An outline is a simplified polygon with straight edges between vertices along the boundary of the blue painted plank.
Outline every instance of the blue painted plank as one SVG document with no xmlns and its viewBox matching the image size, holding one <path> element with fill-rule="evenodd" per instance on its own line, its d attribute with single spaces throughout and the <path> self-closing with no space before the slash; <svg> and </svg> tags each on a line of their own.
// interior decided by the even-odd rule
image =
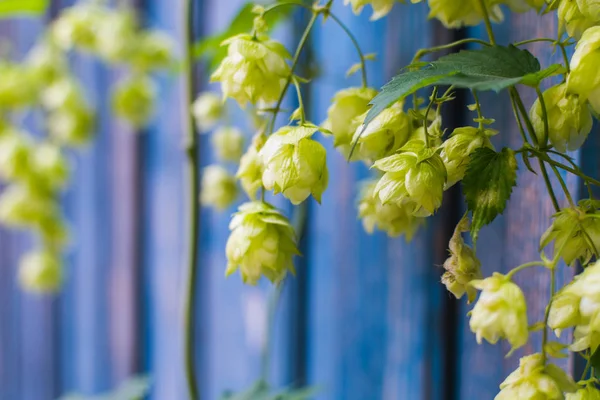
<svg viewBox="0 0 600 400">
<path fill-rule="evenodd" d="M 440 272 L 434 268 L 432 227 L 436 224 L 435 219 L 409 245 L 402 239 L 391 240 L 381 233 L 370 236 L 366 234 L 356 216 L 355 197 L 357 193 L 357 181 L 370 175 L 362 164 L 348 165 L 345 159 L 337 153 L 327 140 L 330 187 L 324 196 L 322 206 L 311 207 L 309 237 L 310 249 L 309 308 L 311 317 L 309 328 L 309 382 L 325 387 L 318 399 L 342 398 L 348 399 L 383 398 L 439 398 L 443 389 L 439 348 L 442 334 L 440 329 L 442 300 L 439 282 Z M 422 5 L 399 6 L 386 18 L 374 23 L 368 22 L 369 10 L 359 17 L 352 16 L 349 8 L 337 4 L 333 10 L 356 34 L 365 53 L 376 52 L 380 61 L 368 64 L 370 84 L 378 88 L 401 67 L 409 63 L 417 49 L 432 45 L 433 35 L 432 25 L 426 24 L 426 8 Z M 336 91 L 356 82 L 344 79 L 343 71 L 358 60 L 351 44 L 337 26 L 328 23 L 318 27 L 314 40 L 316 57 L 323 72 L 312 86 L 311 118 L 318 122 L 323 120 L 331 98 Z"/>
<path fill-rule="evenodd" d="M 489 276 L 494 271 L 506 272 L 522 263 L 539 259 L 538 246 L 540 237 L 550 224 L 554 209 L 548 196 L 539 170 L 537 176 L 528 171 L 520 160 L 518 176 L 518 187 L 514 190 L 505 214 L 490 226 L 482 230 L 478 245 L 478 255 L 481 259 L 484 276 Z M 467 310 L 471 308 L 463 304 L 460 316 L 459 346 L 460 350 L 458 398 L 493 398 L 499 391 L 498 386 L 518 365 L 519 357 L 540 351 L 541 333 L 534 333 L 526 346 L 507 359 L 503 356 L 510 350 L 506 342 L 495 346 L 486 344 L 478 346 L 468 327 Z M 556 37 L 556 22 L 552 14 L 541 18 L 530 12 L 526 14 L 514 14 L 502 25 L 494 26 L 498 42 L 503 44 L 535 37 Z M 497 95 L 482 95 L 483 115 L 497 119 L 494 127 L 501 132 L 494 140 L 497 148 L 508 146 L 519 149 L 522 143 L 507 94 Z M 549 297 L 550 276 L 548 271 L 533 268 L 519 273 L 514 281 L 526 292 L 530 324 L 541 320 Z M 558 55 L 551 56 L 552 48 L 537 43 L 528 47 L 544 65 L 559 61 Z M 557 284 L 559 288 L 572 277 L 574 271 L 561 264 L 557 274 Z M 519 88 L 528 110 L 535 99 L 535 91 Z M 567 206 L 565 198 L 556 179 L 551 179 L 562 207 Z M 567 184 L 574 195 L 578 192 L 575 180 L 569 177 Z M 572 360 L 555 362 L 565 368 L 572 368 Z M 485 38 L 484 30 L 472 29 L 471 34 Z M 563 340 L 568 340 L 568 335 L 564 335 Z"/>
</svg>

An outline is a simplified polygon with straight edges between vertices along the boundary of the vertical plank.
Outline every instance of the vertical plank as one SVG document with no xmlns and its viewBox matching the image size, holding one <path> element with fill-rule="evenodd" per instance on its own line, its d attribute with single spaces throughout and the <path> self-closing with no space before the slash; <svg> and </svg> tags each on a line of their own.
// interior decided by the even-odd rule
<svg viewBox="0 0 600 400">
<path fill-rule="evenodd" d="M 186 105 L 182 104 L 181 82 L 178 78 L 162 76 L 159 81 L 159 93 L 156 117 L 143 138 L 144 194 L 145 210 L 143 240 L 144 266 L 144 310 L 145 353 L 145 368 L 153 378 L 152 399 L 185 398 L 185 385 L 182 365 L 183 347 L 181 324 L 181 304 L 183 292 L 182 271 L 183 256 L 186 246 L 183 233 L 184 225 L 183 169 L 182 126 L 181 119 Z M 183 1 L 167 2 L 157 0 L 145 0 L 146 23 L 151 28 L 164 30 L 180 41 L 183 36 Z"/>
<path fill-rule="evenodd" d="M 520 160 L 517 187 L 514 191 L 504 215 L 488 227 L 482 230 L 478 245 L 478 255 L 481 259 L 484 276 L 490 276 L 493 271 L 507 272 L 522 263 L 539 259 L 538 246 L 540 237 L 550 224 L 554 210 L 538 168 L 537 176 L 528 171 Z M 460 383 L 458 387 L 458 398 L 493 398 L 499 391 L 498 385 L 516 368 L 520 357 L 540 351 L 541 336 L 539 332 L 531 335 L 529 343 L 509 358 L 504 357 L 510 347 L 505 343 L 494 346 L 486 344 L 478 346 L 468 327 L 467 306 L 463 303 L 459 335 L 460 361 Z M 530 12 L 525 14 L 514 14 L 503 24 L 494 27 L 498 43 L 505 44 L 534 37 L 556 37 L 556 20 L 553 14 L 540 17 Z M 485 116 L 496 119 L 495 128 L 501 132 L 494 140 L 498 149 L 504 146 L 518 148 L 523 144 L 509 102 L 508 94 L 486 95 L 481 98 Z M 526 294 L 529 320 L 532 324 L 542 319 L 549 295 L 550 274 L 542 269 L 528 269 L 518 274 L 515 280 Z M 550 47 L 538 44 L 527 47 L 540 59 L 543 66 L 558 61 L 557 55 L 552 56 Z M 572 277 L 574 271 L 560 264 L 557 274 L 557 287 L 559 288 Z M 535 99 L 535 91 L 518 88 L 528 110 Z M 567 205 L 556 179 L 551 179 L 562 208 Z M 566 181 L 572 194 L 577 194 L 577 184 L 570 176 Z M 553 360 L 562 367 L 572 369 L 572 361 Z M 470 34 L 485 38 L 485 32 L 481 29 L 472 29 Z"/>
<path fill-rule="evenodd" d="M 312 295 L 309 301 L 310 324 L 308 333 L 309 347 L 309 383 L 322 385 L 324 389 L 318 398 L 362 399 L 367 398 L 440 398 L 442 389 L 441 312 L 443 302 L 439 285 L 439 272 L 434 267 L 433 228 L 424 229 L 409 245 L 402 239 L 388 240 L 384 234 L 366 235 L 356 216 L 355 199 L 357 191 L 356 182 L 369 176 L 365 166 L 357 164 L 350 165 L 327 143 L 330 172 L 330 186 L 324 197 L 322 206 L 311 206 L 309 240 L 311 250 L 307 261 L 310 266 L 309 291 Z M 349 8 L 338 4 L 332 9 L 357 35 L 365 53 L 376 52 L 380 62 L 368 64 L 370 85 L 378 88 L 401 67 L 408 64 L 417 49 L 433 45 L 432 24 L 423 29 L 427 11 L 423 5 L 399 6 L 385 19 L 368 23 L 369 11 L 365 10 L 360 17 L 353 16 Z M 318 28 L 315 37 L 315 53 L 322 69 L 322 75 L 312 85 L 314 96 L 310 116 L 318 123 L 324 119 L 331 98 L 336 91 L 350 84 L 341 73 L 358 59 L 351 44 L 337 26 L 328 24 Z M 432 220 L 429 227 L 438 223 Z"/>
<path fill-rule="evenodd" d="M 220 212 L 206 208 L 202 210 L 201 259 L 200 293 L 203 293 L 200 311 L 200 325 L 203 329 L 202 376 L 201 389 L 205 398 L 217 398 L 226 390 L 240 391 L 247 388 L 261 377 L 261 356 L 266 337 L 269 298 L 274 288 L 264 279 L 256 288 L 244 285 L 238 275 L 225 279 L 224 272 L 226 265 L 225 246 L 229 233 L 228 226 L 231 215 L 242 201 L 247 201 L 242 194 L 237 204 L 224 212 Z M 276 315 L 277 322 L 270 345 L 270 367 L 269 382 L 281 385 L 290 385 L 289 359 L 285 356 L 291 350 L 288 335 L 290 300 L 288 289 L 288 282 Z M 203 20 L 206 34 L 212 34 L 224 30 L 245 1 L 239 0 L 226 2 L 211 0 L 205 2 Z M 228 108 L 232 121 L 245 131 L 248 145 L 254 132 L 244 122 L 247 118 L 233 101 L 228 101 Z M 211 149 L 210 134 L 200 136 L 202 167 L 218 162 Z M 293 50 L 296 43 L 290 31 L 290 26 L 286 24 L 273 33 L 274 37 L 289 46 Z M 280 197 L 274 198 L 269 196 L 268 201 L 289 212 L 289 204 Z M 218 84 L 201 88 L 219 91 Z M 230 172 L 235 173 L 237 166 L 227 165 Z M 283 106 L 289 108 L 289 100 Z M 279 120 L 285 123 L 285 116 Z"/>
</svg>

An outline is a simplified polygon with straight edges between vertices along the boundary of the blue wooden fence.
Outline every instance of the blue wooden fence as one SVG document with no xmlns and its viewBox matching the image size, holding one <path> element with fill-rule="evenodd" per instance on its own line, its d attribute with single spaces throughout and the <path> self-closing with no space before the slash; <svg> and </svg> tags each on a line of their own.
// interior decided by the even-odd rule
<svg viewBox="0 0 600 400">
<path fill-rule="evenodd" d="M 188 106 L 183 104 L 179 78 L 161 75 L 156 117 L 150 128 L 137 135 L 111 117 L 106 88 L 121 75 L 82 55 L 72 60 L 100 117 L 97 138 L 92 146 L 73 160 L 78 168 L 64 202 L 75 242 L 67 256 L 68 276 L 64 292 L 54 299 L 21 293 L 14 282 L 17 260 L 30 238 L 0 229 L 0 400 L 50 400 L 69 390 L 93 395 L 110 389 L 132 374 L 149 373 L 153 379 L 152 400 L 185 399 L 182 365 L 181 307 L 185 218 L 181 118 Z M 506 346 L 477 345 L 467 326 L 467 305 L 449 298 L 439 280 L 452 227 L 464 210 L 456 191 L 447 194 L 444 208 L 411 243 L 377 234 L 365 235 L 356 215 L 357 182 L 370 174 L 365 166 L 349 164 L 326 143 L 329 152 L 330 184 L 321 206 L 310 200 L 298 277 L 287 284 L 277 316 L 270 375 L 276 385 L 313 384 L 322 387 L 317 399 L 493 399 L 501 380 L 515 368 L 520 353 L 505 360 Z M 228 220 L 232 209 L 224 213 L 202 210 L 200 271 L 196 344 L 200 386 L 205 399 L 215 400 L 224 389 L 245 389 L 258 377 L 269 286 L 245 287 L 238 278 L 223 279 Z M 357 18 L 337 0 L 333 10 L 355 32 L 364 51 L 379 55 L 368 67 L 369 84 L 378 88 L 411 59 L 417 49 L 454 40 L 464 34 L 484 36 L 482 31 L 448 32 L 435 22 L 426 22 L 426 5 L 398 5 L 388 17 L 371 24 L 367 11 Z M 543 181 L 520 166 L 519 185 L 504 216 L 483 231 L 478 250 L 486 275 L 536 258 L 538 237 L 548 225 L 552 207 L 544 194 Z M 308 85 L 309 118 L 318 124 L 323 120 L 331 97 L 338 89 L 359 82 L 343 75 L 348 66 L 358 61 L 353 46 L 337 25 L 319 23 L 311 37 L 311 53 L 321 66 L 321 75 Z M 146 25 L 182 37 L 182 5 L 180 0 L 141 0 L 136 2 Z M 555 20 L 524 13 L 496 28 L 500 42 L 555 34 Z M 200 34 L 215 33 L 224 27 L 244 1 L 239 0 L 198 0 L 197 19 Z M 484 112 L 497 120 L 496 145 L 518 144 L 520 140 L 505 95 L 485 95 Z M 45 26 L 43 20 L 21 19 L 0 22 L 0 35 L 15 43 L 16 57 L 22 56 Z M 542 314 L 547 298 L 548 276 L 523 272 L 518 281 L 527 292 L 532 320 Z M 598 140 L 591 139 L 581 155 L 575 154 L 588 173 L 596 173 Z M 291 47 L 296 43 L 302 14 L 276 32 Z M 470 123 L 464 106 L 457 106 L 445 117 L 455 125 Z M 201 136 L 201 161 L 204 166 L 213 161 L 207 137 Z M 542 45 L 531 48 L 547 64 L 554 56 Z M 48 19 L 70 1 L 54 1 Z M 206 74 L 199 71 L 199 88 L 206 88 Z M 524 353 L 540 347 L 536 336 Z M 573 272 L 563 267 L 562 282 Z M 566 360 L 565 367 L 574 368 L 574 360 Z"/>
</svg>

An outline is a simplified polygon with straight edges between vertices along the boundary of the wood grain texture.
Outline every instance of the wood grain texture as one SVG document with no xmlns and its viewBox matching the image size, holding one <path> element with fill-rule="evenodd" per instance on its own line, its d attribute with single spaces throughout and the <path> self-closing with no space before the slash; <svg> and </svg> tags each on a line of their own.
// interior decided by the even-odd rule
<svg viewBox="0 0 600 400">
<path fill-rule="evenodd" d="M 309 382 L 325 387 L 318 399 L 342 398 L 347 399 L 381 398 L 386 399 L 411 398 L 440 398 L 443 390 L 440 314 L 442 300 L 438 270 L 434 269 L 433 228 L 437 222 L 433 221 L 409 245 L 402 239 L 388 240 L 383 233 L 366 234 L 356 216 L 357 182 L 370 176 L 366 167 L 358 164 L 349 165 L 332 147 L 330 141 L 326 140 L 330 173 L 330 187 L 323 197 L 323 205 L 311 207 L 309 238 L 309 310 L 308 341 Z M 422 5 L 397 6 L 389 17 L 373 23 L 368 22 L 369 10 L 365 9 L 360 17 L 354 17 L 348 7 L 334 6 L 334 10 L 356 35 L 366 53 L 377 52 L 378 62 L 368 64 L 370 84 L 378 88 L 401 67 L 409 64 L 416 50 L 433 44 L 433 25 L 425 24 L 427 9 Z M 356 77 L 347 81 L 342 72 L 358 60 L 350 41 L 336 25 L 328 23 L 318 29 L 314 42 L 316 57 L 320 63 L 322 75 L 311 85 L 314 96 L 311 107 L 311 118 L 317 123 L 323 120 L 333 94 L 350 83 L 358 84 Z"/>
<path fill-rule="evenodd" d="M 524 262 L 539 260 L 539 238 L 551 223 L 551 216 L 555 213 L 536 162 L 532 162 L 539 175 L 533 175 L 519 159 L 518 181 L 504 215 L 488 227 L 481 231 L 477 252 L 481 260 L 484 276 L 490 276 L 493 271 L 506 272 Z M 541 345 L 541 332 L 533 333 L 528 344 L 508 358 L 504 357 L 510 349 L 507 343 L 492 346 L 486 343 L 477 345 L 469 328 L 466 313 L 471 307 L 464 305 L 461 315 L 460 347 L 460 383 L 458 387 L 458 399 L 469 398 L 493 399 L 499 390 L 498 386 L 518 365 L 518 359 L 524 355 L 539 352 Z M 556 37 L 556 20 L 552 14 L 541 18 L 531 12 L 524 14 L 514 14 L 503 24 L 494 27 L 498 43 L 503 44 L 536 37 Z M 506 146 L 516 149 L 523 145 L 509 102 L 508 93 L 498 95 L 492 94 L 481 95 L 484 116 L 497 119 L 493 127 L 501 132 L 493 139 L 497 149 Z M 550 273 L 540 268 L 524 270 L 517 275 L 515 281 L 526 294 L 530 324 L 542 320 L 550 292 Z M 558 55 L 552 55 L 552 47 L 542 44 L 536 44 L 526 47 L 546 66 L 553 62 L 560 62 Z M 558 288 L 571 279 L 574 271 L 561 264 L 556 274 Z M 535 99 L 535 91 L 518 87 L 528 110 Z M 548 167 L 554 189 L 562 207 L 568 205 L 557 181 Z M 567 183 L 573 195 L 578 192 L 577 182 L 568 176 Z M 553 360 L 557 364 L 567 369 L 572 369 L 572 360 Z M 486 38 L 485 32 L 481 29 L 472 29 L 469 34 Z M 562 341 L 568 340 L 568 335 L 564 335 Z"/>
</svg>

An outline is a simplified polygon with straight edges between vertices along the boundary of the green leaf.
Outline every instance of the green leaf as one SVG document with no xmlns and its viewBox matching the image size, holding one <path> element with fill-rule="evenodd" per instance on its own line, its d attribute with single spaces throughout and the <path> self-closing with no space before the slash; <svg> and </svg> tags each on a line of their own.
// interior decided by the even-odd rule
<svg viewBox="0 0 600 400">
<path fill-rule="evenodd" d="M 492 90 L 497 92 L 520 83 L 535 85 L 545 77 L 550 76 L 558 71 L 557 66 L 552 66 L 542 71 L 538 60 L 528 50 L 523 50 L 511 45 L 507 46 L 487 46 L 477 50 L 465 50 L 442 57 L 432 63 L 416 65 L 417 70 L 413 64 L 404 72 L 395 77 L 381 89 L 380 93 L 371 101 L 372 106 L 365 120 L 365 126 L 373 120 L 376 116 L 393 103 L 404 98 L 420 89 L 433 85 L 449 85 L 481 91 Z"/>
<path fill-rule="evenodd" d="M 49 0 L 0 0 L 0 18 L 7 18 L 20 15 L 40 15 L 45 13 L 49 5 Z"/>
<path fill-rule="evenodd" d="M 58 400 L 141 400 L 148 394 L 150 387 L 150 379 L 146 376 L 134 376 L 123 383 L 117 390 L 103 395 L 95 396 L 85 396 L 77 394 L 69 394 L 62 397 Z"/>
<path fill-rule="evenodd" d="M 505 148 L 499 153 L 487 148 L 480 148 L 471 154 L 469 164 L 463 182 L 463 189 L 469 211 L 473 213 L 471 229 L 471 237 L 476 244 L 479 231 L 483 226 L 490 223 L 500 214 L 504 211 L 507 202 L 512 192 L 512 188 L 516 185 L 516 178 L 517 164 L 514 153 L 511 149 Z"/>
<path fill-rule="evenodd" d="M 253 22 L 256 14 L 252 12 L 257 2 L 248 1 L 239 10 L 225 31 L 217 34 L 204 37 L 195 43 L 193 47 L 193 56 L 198 59 L 203 59 L 208 61 L 210 69 L 213 70 L 219 65 L 227 53 L 227 47 L 220 45 L 224 40 L 241 33 L 249 33 L 253 27 Z M 267 13 L 265 18 L 269 27 L 272 28 L 290 16 L 294 6 L 283 6 Z"/>
<path fill-rule="evenodd" d="M 280 391 L 273 392 L 268 384 L 262 380 L 259 380 L 252 385 L 249 389 L 239 393 L 233 393 L 229 392 L 222 395 L 221 400 L 307 400 L 316 395 L 320 391 L 315 387 L 308 387 L 295 389 L 293 388 L 287 388 Z"/>
</svg>

